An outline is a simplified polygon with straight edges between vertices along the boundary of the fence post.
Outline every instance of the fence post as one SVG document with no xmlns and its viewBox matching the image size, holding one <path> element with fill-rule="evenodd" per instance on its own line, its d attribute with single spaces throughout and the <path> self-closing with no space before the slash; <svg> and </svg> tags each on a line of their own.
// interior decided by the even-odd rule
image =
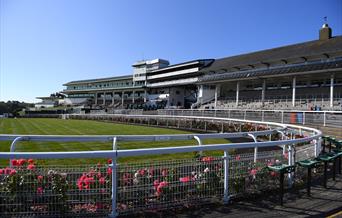
<svg viewBox="0 0 342 218">
<path fill-rule="evenodd" d="M 294 160 L 293 162 L 294 158 L 293 146 L 292 144 L 288 146 L 288 165 L 291 166 L 294 164 Z M 288 181 L 289 187 L 292 187 L 293 183 L 293 173 L 288 173 Z"/>
<path fill-rule="evenodd" d="M 284 123 L 284 111 L 281 111 L 281 123 Z"/>
<path fill-rule="evenodd" d="M 264 111 L 262 111 L 262 123 L 264 120 Z"/>
<path fill-rule="evenodd" d="M 305 112 L 303 112 L 303 117 L 302 124 L 305 125 Z"/>
<path fill-rule="evenodd" d="M 18 141 L 21 141 L 25 138 L 20 136 L 18 137 L 16 137 L 12 142 L 10 148 L 10 152 L 12 152 L 10 153 L 15 152 L 16 144 Z M 9 163 L 10 167 L 12 167 L 12 162 L 10 158 Z"/>
<path fill-rule="evenodd" d="M 197 136 L 193 136 L 194 139 L 198 142 L 198 146 L 202 146 L 202 140 Z M 203 151 L 201 151 L 198 153 L 202 156 L 203 155 Z"/>
<path fill-rule="evenodd" d="M 254 163 L 258 162 L 257 161 L 257 159 L 258 147 L 254 147 Z M 253 139 L 256 144 L 257 140 L 255 136 L 253 134 L 249 133 L 248 136 L 249 136 Z"/>
<path fill-rule="evenodd" d="M 228 204 L 229 202 L 229 197 L 230 199 L 229 192 L 229 155 L 228 150 L 225 150 L 224 153 L 224 196 L 223 200 L 224 204 Z"/>
<path fill-rule="evenodd" d="M 118 215 L 116 210 L 117 186 L 117 165 L 116 163 L 117 159 L 116 154 L 112 159 L 112 166 L 111 164 L 112 172 L 112 212 L 110 215 L 110 217 L 114 218 Z M 115 151 L 116 153 L 117 147 L 117 138 L 115 137 L 113 137 L 113 151 Z"/>
<path fill-rule="evenodd" d="M 324 110 L 323 117 L 323 126 L 326 126 L 326 112 Z"/>
<path fill-rule="evenodd" d="M 320 137 L 317 139 L 313 140 L 314 144 L 315 152 L 315 157 L 319 156 L 321 149 L 322 138 Z"/>
</svg>

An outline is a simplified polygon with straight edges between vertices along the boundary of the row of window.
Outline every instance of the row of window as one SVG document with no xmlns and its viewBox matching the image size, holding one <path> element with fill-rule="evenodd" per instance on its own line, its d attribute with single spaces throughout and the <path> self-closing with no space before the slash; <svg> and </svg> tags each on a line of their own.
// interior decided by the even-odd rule
<svg viewBox="0 0 342 218">
<path fill-rule="evenodd" d="M 109 88 L 114 87 L 112 88 L 119 87 L 126 87 L 133 86 L 133 82 L 131 81 L 126 81 L 124 82 L 116 82 L 100 83 L 92 85 L 87 85 L 69 86 L 66 88 L 69 90 L 79 90 L 90 89 L 105 88 Z"/>
</svg>

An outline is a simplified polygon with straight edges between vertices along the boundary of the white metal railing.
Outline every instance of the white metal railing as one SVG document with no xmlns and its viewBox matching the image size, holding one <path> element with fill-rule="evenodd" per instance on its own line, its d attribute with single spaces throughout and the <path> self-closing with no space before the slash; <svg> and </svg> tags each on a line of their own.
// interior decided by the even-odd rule
<svg viewBox="0 0 342 218">
<path fill-rule="evenodd" d="M 292 110 L 264 110 L 242 109 L 204 109 L 163 109 L 158 111 L 158 115 L 171 115 L 175 116 L 179 115 L 190 116 L 207 116 L 220 117 L 241 119 L 258 120 L 262 121 L 267 120 L 274 122 L 280 123 L 284 123 L 304 125 L 318 125 L 334 127 L 342 127 L 342 111 L 314 111 Z"/>
<path fill-rule="evenodd" d="M 223 199 L 226 204 L 230 196 L 228 181 L 229 183 L 229 162 L 227 161 L 229 156 L 228 151 L 235 149 L 254 148 L 254 163 L 258 158 L 258 148 L 278 146 L 288 150 L 290 156 L 288 161 L 290 165 L 294 163 L 294 159 L 296 150 L 291 146 L 296 146 L 297 144 L 315 142 L 310 145 L 315 146 L 315 157 L 320 149 L 321 137 L 322 133 L 318 130 L 312 128 L 293 125 L 286 125 L 277 123 L 223 118 L 217 117 L 170 116 L 161 115 L 155 116 L 131 115 L 121 115 L 119 116 L 129 118 L 144 118 L 148 119 L 153 118 L 167 119 L 171 118 L 178 119 L 190 119 L 211 120 L 214 122 L 236 122 L 249 123 L 274 127 L 268 130 L 247 132 L 229 133 L 201 134 L 169 135 L 150 135 L 128 136 L 116 135 L 94 136 L 61 136 L 51 135 L 47 136 L 39 135 L 0 135 L 0 141 L 12 141 L 11 152 L 0 152 L 0 159 L 18 159 L 22 158 L 45 159 L 78 158 L 107 158 L 112 159 L 112 211 L 111 216 L 117 216 L 116 206 L 117 200 L 117 162 L 118 158 L 139 156 L 144 155 L 152 155 L 171 154 L 191 152 L 198 152 L 220 150 L 224 151 L 224 194 Z M 113 146 L 113 150 L 97 151 L 81 151 L 59 152 L 15 152 L 15 146 L 19 141 L 62 142 L 88 142 L 92 141 L 105 142 L 111 142 Z M 118 149 L 116 144 L 120 141 L 158 141 L 181 140 L 189 140 L 196 139 L 199 146 L 190 145 L 186 146 L 174 147 L 134 149 Z M 254 142 L 203 145 L 201 140 L 211 138 L 240 138 L 242 137 L 249 137 L 253 138 Z M 277 141 L 257 141 L 256 136 L 264 136 L 281 133 L 282 137 Z M 303 138 L 294 139 L 286 137 L 284 133 L 291 133 L 308 134 Z M 71 115 L 75 118 L 85 115 Z M 118 115 L 105 115 L 107 116 L 118 117 Z M 99 115 L 90 115 L 94 117 Z"/>
</svg>

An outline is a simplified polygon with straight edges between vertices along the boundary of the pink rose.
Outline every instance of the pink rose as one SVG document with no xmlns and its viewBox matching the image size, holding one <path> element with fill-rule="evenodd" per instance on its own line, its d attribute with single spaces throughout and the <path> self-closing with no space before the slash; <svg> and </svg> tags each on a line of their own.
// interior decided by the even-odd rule
<svg viewBox="0 0 342 218">
<path fill-rule="evenodd" d="M 43 188 L 42 187 L 38 187 L 37 189 L 37 193 L 41 195 L 42 193 L 43 195 Z"/>
<path fill-rule="evenodd" d="M 185 176 L 187 177 L 183 177 L 178 180 L 181 182 L 186 183 L 190 181 L 191 180 L 189 176 Z"/>
<path fill-rule="evenodd" d="M 27 167 L 28 170 L 35 170 L 35 168 L 36 168 L 34 164 L 29 164 Z"/>
</svg>

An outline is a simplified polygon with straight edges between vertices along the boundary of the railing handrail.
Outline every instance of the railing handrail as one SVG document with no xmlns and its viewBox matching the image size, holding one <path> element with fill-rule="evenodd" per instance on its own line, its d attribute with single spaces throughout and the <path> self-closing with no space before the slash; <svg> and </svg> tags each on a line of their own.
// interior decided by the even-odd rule
<svg viewBox="0 0 342 218">
<path fill-rule="evenodd" d="M 317 135 L 304 138 L 288 140 L 273 141 L 257 142 L 237 143 L 219 144 L 214 144 L 197 146 L 191 145 L 175 147 L 155 148 L 133 149 L 119 150 L 89 151 L 82 151 L 60 152 L 0 152 L 0 159 L 30 158 L 39 159 L 50 159 L 73 158 L 102 158 L 125 157 L 145 155 L 162 154 L 167 154 L 188 152 L 201 151 L 223 150 L 232 149 L 243 148 L 266 147 L 274 147 L 280 145 L 285 145 L 296 144 L 300 143 L 309 142 L 321 136 L 321 134 Z"/>
<path fill-rule="evenodd" d="M 307 113 L 337 113 L 342 114 L 342 111 L 333 111 L 329 110 L 319 111 L 315 111 L 297 110 L 276 110 L 254 109 L 246 109 L 240 108 L 242 109 L 236 108 L 227 108 L 223 109 L 159 109 L 156 111 L 202 111 L 200 112 L 205 111 L 241 111 L 260 112 L 279 112 L 290 113 L 294 112 Z"/>
</svg>

